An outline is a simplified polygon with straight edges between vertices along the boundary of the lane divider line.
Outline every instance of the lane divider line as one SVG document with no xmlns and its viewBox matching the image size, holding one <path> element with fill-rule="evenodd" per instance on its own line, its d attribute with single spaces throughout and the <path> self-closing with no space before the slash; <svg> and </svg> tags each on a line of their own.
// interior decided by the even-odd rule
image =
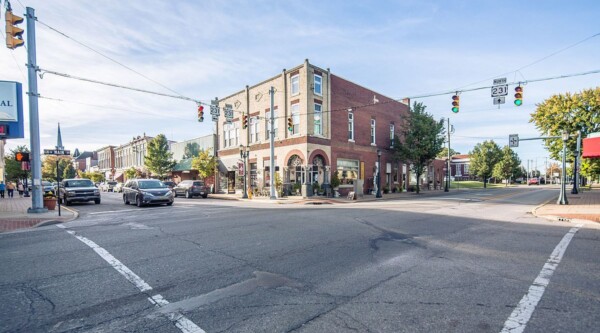
<svg viewBox="0 0 600 333">
<path fill-rule="evenodd" d="M 575 234 L 584 224 L 579 224 L 569 230 L 555 248 L 547 261 L 529 289 L 527 294 L 525 294 L 504 324 L 501 333 L 519 333 L 523 332 L 535 309 L 542 297 L 548 285 L 553 274 L 561 260 L 568 246 Z"/>
<path fill-rule="evenodd" d="M 138 288 L 140 292 L 145 293 L 153 289 L 150 285 L 107 251 L 94 242 L 82 236 L 78 235 L 75 231 L 69 230 L 63 225 L 57 225 L 57 227 L 64 229 L 68 233 L 72 235 L 95 251 L 98 255 L 108 263 L 131 283 Z M 182 333 L 207 333 L 179 312 L 172 312 L 167 315 L 168 319 L 172 321 L 176 327 L 180 329 Z M 148 299 L 152 304 L 159 308 L 169 304 L 160 293 L 148 298 Z"/>
</svg>

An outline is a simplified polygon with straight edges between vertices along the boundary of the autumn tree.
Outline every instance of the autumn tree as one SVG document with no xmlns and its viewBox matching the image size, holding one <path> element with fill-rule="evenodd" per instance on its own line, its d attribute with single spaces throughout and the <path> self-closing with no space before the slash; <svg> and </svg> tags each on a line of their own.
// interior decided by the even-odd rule
<svg viewBox="0 0 600 333">
<path fill-rule="evenodd" d="M 500 160 L 495 165 L 493 169 L 493 177 L 500 179 L 506 179 L 506 187 L 510 183 L 510 179 L 519 173 L 520 166 L 521 162 L 517 154 L 508 146 L 504 146 L 502 150 L 502 155 Z"/>
<path fill-rule="evenodd" d="M 436 121 L 433 116 L 425 111 L 426 106 L 421 103 L 414 102 L 413 106 L 410 111 L 410 115 L 406 126 L 403 130 L 403 142 L 396 136 L 394 140 L 393 152 L 395 160 L 401 160 L 412 165 L 412 169 L 417 176 L 417 184 L 416 189 L 417 195 L 420 191 L 420 176 L 429 164 L 441 151 L 444 141 L 444 127 L 443 120 Z"/>
<path fill-rule="evenodd" d="M 70 164 L 73 169 L 71 162 L 71 157 L 67 156 L 60 156 L 50 155 L 46 156 L 42 163 L 41 169 L 42 173 L 42 178 L 48 180 L 57 181 L 57 159 L 58 161 L 58 173 L 63 180 L 64 178 L 64 172 Z"/>
<path fill-rule="evenodd" d="M 168 142 L 164 134 L 159 134 L 148 143 L 147 155 L 145 157 L 145 165 L 150 171 L 161 179 L 165 177 L 167 173 L 171 171 L 176 164 L 176 162 L 172 159 L 173 155 L 169 150 Z"/>
<path fill-rule="evenodd" d="M 192 163 L 192 168 L 198 171 L 200 177 L 203 179 L 207 178 L 213 175 L 217 166 L 217 160 L 215 156 L 210 154 L 210 150 L 199 150 L 197 157 L 193 158 Z"/>
<path fill-rule="evenodd" d="M 470 153 L 469 151 L 470 159 L 470 173 L 471 173 L 483 179 L 485 189 L 487 186 L 487 180 L 492 176 L 495 165 L 502 159 L 502 152 L 499 146 L 492 140 L 490 141 L 485 141 L 482 143 L 478 143 Z"/>
</svg>

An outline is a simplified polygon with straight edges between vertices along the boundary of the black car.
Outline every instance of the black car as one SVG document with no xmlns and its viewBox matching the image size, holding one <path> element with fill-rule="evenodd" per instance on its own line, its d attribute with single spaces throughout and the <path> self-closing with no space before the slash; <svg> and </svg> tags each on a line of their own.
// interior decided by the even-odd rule
<svg viewBox="0 0 600 333">
<path fill-rule="evenodd" d="M 101 203 L 100 191 L 90 179 L 85 179 L 66 179 L 62 181 L 59 190 L 59 200 L 66 205 L 69 205 L 74 202 L 83 202 L 94 201 L 96 205 Z"/>
<path fill-rule="evenodd" d="M 195 180 L 184 180 L 176 186 L 173 189 L 175 196 L 184 196 L 187 198 L 191 198 L 195 196 L 201 196 L 204 198 L 208 197 L 209 190 L 204 184 L 204 182 Z"/>
<path fill-rule="evenodd" d="M 135 204 L 139 207 L 152 204 L 165 204 L 169 206 L 173 204 L 174 200 L 173 192 L 159 180 L 153 179 L 136 179 L 130 180 L 122 187 L 124 205 L 125 204 Z"/>
</svg>

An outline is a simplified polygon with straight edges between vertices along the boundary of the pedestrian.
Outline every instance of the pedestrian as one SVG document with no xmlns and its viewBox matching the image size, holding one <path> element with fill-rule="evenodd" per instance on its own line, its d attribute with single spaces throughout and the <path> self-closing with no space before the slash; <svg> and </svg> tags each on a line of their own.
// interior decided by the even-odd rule
<svg viewBox="0 0 600 333">
<path fill-rule="evenodd" d="M 13 197 L 13 194 L 15 186 L 12 182 L 8 182 L 6 186 L 8 197 L 11 198 Z"/>
<path fill-rule="evenodd" d="M 20 181 L 19 180 L 17 187 L 17 189 L 19 193 L 19 197 L 23 198 L 24 188 L 23 183 Z"/>
<path fill-rule="evenodd" d="M 5 192 L 6 186 L 3 181 L 0 181 L 0 198 L 4 198 L 5 194 Z"/>
</svg>

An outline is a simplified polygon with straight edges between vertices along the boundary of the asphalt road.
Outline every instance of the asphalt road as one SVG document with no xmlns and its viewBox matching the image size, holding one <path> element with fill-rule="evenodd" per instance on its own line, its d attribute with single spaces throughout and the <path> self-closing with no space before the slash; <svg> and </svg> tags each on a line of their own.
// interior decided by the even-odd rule
<svg viewBox="0 0 600 333">
<path fill-rule="evenodd" d="M 556 189 L 536 188 L 451 192 L 449 196 L 320 206 L 178 198 L 172 207 L 137 207 L 123 205 L 119 194 L 103 193 L 102 205 L 84 204 L 71 206 L 80 211 L 80 218 L 68 224 L 0 235 L 0 293 L 3 304 L 0 310 L 0 331 L 5 332 L 499 332 L 514 326 L 527 332 L 600 332 L 600 231 L 598 226 L 546 221 L 530 215 L 531 208 L 557 195 Z"/>
</svg>

